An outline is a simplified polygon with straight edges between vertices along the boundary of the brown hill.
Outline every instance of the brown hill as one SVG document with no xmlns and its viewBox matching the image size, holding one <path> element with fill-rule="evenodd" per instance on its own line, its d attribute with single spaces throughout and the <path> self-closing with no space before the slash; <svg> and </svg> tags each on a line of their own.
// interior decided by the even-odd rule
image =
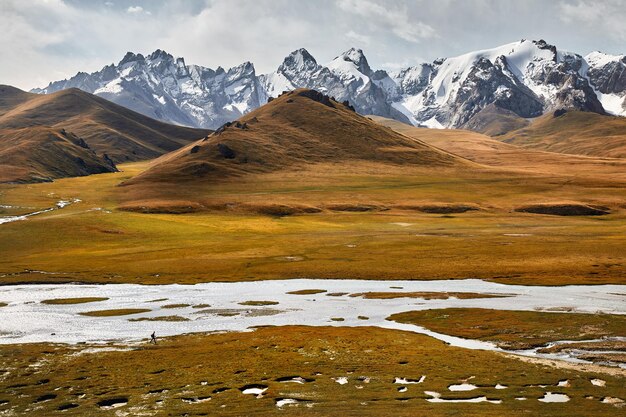
<svg viewBox="0 0 626 417">
<path fill-rule="evenodd" d="M 192 182 L 208 179 L 212 180 L 252 173 L 269 172 L 317 163 L 332 163 L 354 161 L 363 161 L 418 166 L 435 166 L 442 167 L 467 166 L 471 163 L 428 145 L 420 141 L 409 138 L 382 126 L 356 113 L 349 107 L 313 90 L 300 89 L 283 95 L 231 124 L 219 129 L 211 135 L 157 160 L 153 166 L 126 184 L 133 184 L 159 182 Z"/>
<path fill-rule="evenodd" d="M 527 120 L 508 110 L 500 108 L 493 104 L 489 104 L 463 125 L 463 128 L 491 136 L 499 136 L 511 131 L 525 127 L 529 124 Z"/>
<path fill-rule="evenodd" d="M 98 156 L 82 139 L 69 132 L 42 126 L 36 126 L 22 129 L 3 130 L 0 134 L 0 183 L 5 182 L 17 183 L 49 181 L 56 178 L 75 176 L 79 176 L 116 171 L 114 163 L 105 157 Z M 5 139 L 10 136 L 10 140 Z"/>
<path fill-rule="evenodd" d="M 626 118 L 604 115 L 588 112 L 558 110 L 554 113 L 545 115 L 536 119 L 528 126 L 507 133 L 497 138 L 502 141 L 526 148 L 547 151 L 571 154 L 606 157 L 626 158 Z"/>
<path fill-rule="evenodd" d="M 103 99 L 76 89 L 71 89 L 48 95 L 31 94 L 10 86 L 0 86 L 0 182 L 24 182 L 43 181 L 64 177 L 114 171 L 114 163 L 154 158 L 177 149 L 193 140 L 204 136 L 211 131 L 169 125 L 149 118 Z"/>
<path fill-rule="evenodd" d="M 373 120 L 402 134 L 484 166 L 494 168 L 498 170 L 551 177 L 576 177 L 591 180 L 591 178 L 622 182 L 626 180 L 626 159 L 606 158 L 567 154 L 530 149 L 503 142 L 491 137 L 472 131 L 449 129 L 431 129 L 414 127 L 397 121 L 376 116 L 368 116 Z"/>
</svg>

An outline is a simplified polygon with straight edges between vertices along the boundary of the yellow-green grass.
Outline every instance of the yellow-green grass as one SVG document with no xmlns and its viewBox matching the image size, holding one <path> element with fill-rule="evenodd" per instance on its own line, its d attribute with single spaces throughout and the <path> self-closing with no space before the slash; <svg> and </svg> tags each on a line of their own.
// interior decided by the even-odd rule
<svg viewBox="0 0 626 417">
<path fill-rule="evenodd" d="M 189 307 L 191 306 L 190 304 L 180 303 L 177 303 L 173 304 L 169 304 L 161 306 L 161 308 L 168 309 L 173 309 Z"/>
<path fill-rule="evenodd" d="M 268 301 L 258 300 L 260 301 L 254 300 L 249 300 L 251 301 L 246 301 L 238 303 L 238 304 L 246 306 L 259 306 L 278 305 L 279 303 L 280 302 L 272 301 Z"/>
<path fill-rule="evenodd" d="M 319 289 L 305 289 L 301 290 L 297 290 L 288 292 L 287 294 L 300 295 L 311 295 L 325 293 L 327 292 L 327 290 Z"/>
<path fill-rule="evenodd" d="M 84 312 L 78 313 L 81 315 L 93 317 L 105 317 L 120 316 L 138 314 L 147 312 L 151 311 L 150 309 L 134 308 L 136 309 L 130 308 L 125 309 L 116 309 L 100 310 Z"/>
<path fill-rule="evenodd" d="M 105 301 L 109 299 L 108 297 L 78 297 L 74 298 L 61 298 L 42 300 L 41 302 L 42 304 L 57 305 L 61 305 L 80 304 L 96 302 Z"/>
<path fill-rule="evenodd" d="M 571 340 L 587 340 L 601 338 L 607 336 L 626 336 L 626 317 L 621 315 L 570 313 L 554 313 L 530 311 L 513 311 L 470 308 L 448 308 L 400 313 L 390 316 L 388 320 L 419 325 L 434 331 L 465 338 L 495 342 L 498 346 L 509 349 L 524 349 L 537 346 L 542 346 L 552 341 Z"/>
<path fill-rule="evenodd" d="M 479 278 L 508 283 L 537 284 L 626 283 L 626 210 L 620 206 L 626 201 L 626 186 L 591 176 L 576 178 L 495 172 L 471 173 L 374 166 L 318 166 L 308 171 L 284 172 L 184 188 L 185 198 L 198 194 L 222 207 L 191 214 L 144 214 L 117 210 L 126 197 L 119 183 L 145 169 L 147 163 L 121 165 L 124 172 L 68 179 L 42 184 L 0 186 L 0 204 L 49 207 L 60 198 L 81 198 L 80 202 L 63 209 L 0 226 L 0 280 L 4 283 L 30 282 L 179 283 L 296 278 L 419 279 Z M 267 205 L 271 203 L 323 206 L 332 203 L 367 203 L 391 208 L 385 211 L 356 213 L 325 210 L 319 213 L 281 217 L 258 214 L 238 205 Z M 558 200 L 610 206 L 611 215 L 592 217 L 559 217 L 513 212 L 514 208 L 526 204 Z M 433 204 L 476 204 L 481 210 L 443 216 L 398 207 Z M 30 271 L 55 272 L 54 276 Z"/>
<path fill-rule="evenodd" d="M 180 316 L 175 315 L 171 316 L 163 316 L 151 317 L 133 318 L 127 320 L 130 322 L 154 321 L 179 322 L 189 321 L 189 319 L 181 316 Z"/>
<path fill-rule="evenodd" d="M 561 416 L 583 415 L 616 416 L 622 409 L 600 402 L 605 397 L 624 398 L 624 371 L 612 370 L 613 376 L 596 370 L 584 372 L 526 362 L 493 352 L 468 350 L 449 346 L 427 336 L 378 328 L 310 327 L 264 327 L 252 332 L 178 336 L 159 340 L 157 345 L 146 344 L 131 350 L 76 353 L 91 346 L 77 346 L 38 344 L 0 346 L 0 368 L 5 370 L 0 386 L 0 411 L 8 410 L 15 415 L 44 416 L 54 415 L 60 407 L 76 404 L 62 414 L 70 416 L 127 414 L 132 415 L 148 414 L 156 416 L 191 415 L 242 415 L 397 416 L 524 416 L 528 415 Z M 429 403 L 425 391 L 439 392 L 446 399 L 481 397 L 503 400 L 501 404 Z M 548 404 L 537 401 L 547 391 L 569 395 L 568 403 Z M 305 406 L 276 408 L 276 399 L 295 398 L 313 403 L 311 407 Z M 260 384 L 268 388 L 263 398 L 242 394 L 240 390 L 250 384 Z M 101 410 L 97 403 L 120 397 L 128 403 L 114 410 Z M 479 388 L 468 392 L 450 392 L 447 386 L 468 380 Z M 394 378 L 420 379 L 422 375 L 426 376 L 424 383 L 411 385 L 393 384 Z M 304 384 L 281 382 L 297 376 L 304 378 Z M 593 386 L 590 380 L 598 378 L 606 382 L 605 387 Z M 348 384 L 340 385 L 333 378 L 348 377 Z M 506 385 L 506 389 L 495 390 L 495 384 Z M 558 382 L 566 380 L 569 386 L 559 387 Z M 208 400 L 193 404 L 193 398 Z M 402 386 L 407 388 L 406 392 L 397 391 Z M 51 399 L 36 403 L 37 398 Z"/>
<path fill-rule="evenodd" d="M 486 294 L 480 293 L 454 292 L 366 292 L 364 293 L 358 293 L 350 294 L 350 297 L 360 297 L 368 299 L 385 299 L 408 298 L 420 298 L 428 300 L 435 299 L 448 299 L 451 297 L 459 299 L 495 298 L 499 298 L 508 297 L 509 295 Z"/>
<path fill-rule="evenodd" d="M 587 353 L 579 356 L 580 359 L 592 362 L 600 362 L 600 363 L 609 361 L 610 362 L 626 364 L 626 353 L 613 353 L 595 352 Z"/>
<path fill-rule="evenodd" d="M 0 302 L 0 307 L 4 307 L 8 306 L 8 303 L 4 302 Z"/>
</svg>

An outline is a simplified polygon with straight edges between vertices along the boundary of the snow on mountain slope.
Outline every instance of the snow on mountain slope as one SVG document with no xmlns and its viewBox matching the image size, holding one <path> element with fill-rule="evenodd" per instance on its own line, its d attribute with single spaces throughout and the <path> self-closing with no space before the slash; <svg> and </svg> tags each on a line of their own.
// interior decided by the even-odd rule
<svg viewBox="0 0 626 417">
<path fill-rule="evenodd" d="M 424 65 L 404 70 L 395 77 L 402 89 L 402 98 L 396 102 L 396 107 L 402 106 L 414 119 L 423 123 L 429 120 L 431 125 L 436 125 L 435 121 L 445 127 L 461 127 L 490 103 L 495 103 L 501 108 L 512 111 L 523 117 L 535 117 L 548 110 L 559 107 L 573 107 L 578 109 L 602 112 L 602 108 L 586 79 L 579 74 L 584 59 L 578 55 L 559 51 L 553 46 L 541 41 L 524 40 L 498 47 L 469 53 L 456 57 L 434 61 L 432 65 Z"/>
<path fill-rule="evenodd" d="M 584 57 L 587 65 L 585 74 L 594 88 L 596 94 L 606 111 L 612 114 L 622 116 L 626 116 L 626 55 L 610 55 L 595 51 Z"/>
<path fill-rule="evenodd" d="M 264 104 L 267 99 L 298 88 L 316 89 L 341 101 L 348 100 L 358 112 L 394 118 L 409 123 L 434 127 L 457 127 L 472 126 L 471 120 L 490 104 L 524 118 L 535 117 L 556 108 L 567 108 L 626 116 L 626 58 L 594 52 L 586 57 L 560 50 L 544 41 L 523 40 L 501 46 L 425 63 L 390 74 L 385 71 L 371 68 L 362 50 L 353 48 L 341 54 L 326 65 L 320 65 L 306 49 L 299 49 L 289 54 L 273 73 L 257 75 L 253 63 L 247 62 L 227 70 L 219 67 L 215 70 L 197 65 L 187 65 L 184 60 L 158 50 L 147 56 L 130 52 L 116 65 L 112 64 L 93 74 L 79 73 L 70 79 L 51 83 L 46 88 L 32 90 L 39 93 L 48 93 L 75 86 L 154 118 L 182 125 L 216 128 Z"/>
<path fill-rule="evenodd" d="M 316 60 L 305 49 L 301 48 L 289 54 L 275 72 L 265 75 L 260 75 L 261 83 L 265 90 L 267 96 L 276 97 L 283 92 L 293 90 L 299 88 L 313 88 L 325 93 L 336 90 L 341 88 L 340 81 L 326 68 L 318 64 Z"/>
<path fill-rule="evenodd" d="M 147 56 L 130 52 L 116 65 L 110 65 L 97 72 L 90 74 L 80 73 L 68 80 L 52 83 L 46 88 L 33 91 L 40 93 L 49 93 L 68 88 L 75 87 L 100 96 L 154 118 L 181 125 L 209 127 L 214 128 L 228 121 L 235 119 L 267 102 L 266 93 L 259 83 L 253 64 L 246 62 L 227 71 L 220 67 L 216 70 L 194 65 L 187 66 L 183 58 L 175 58 L 164 51 L 158 50 Z"/>
<path fill-rule="evenodd" d="M 471 72 L 477 62 L 481 59 L 486 59 L 495 64 L 497 58 L 504 56 L 508 64 L 508 68 L 514 76 L 521 80 L 527 78 L 527 72 L 531 64 L 545 64 L 545 61 L 555 61 L 555 53 L 547 49 L 541 49 L 529 41 L 522 41 L 491 49 L 474 52 L 445 60 L 437 69 L 437 73 L 431 82 L 432 89 L 435 93 L 435 103 L 443 104 L 449 101 L 451 96 L 455 94 Z"/>
<path fill-rule="evenodd" d="M 355 85 L 356 91 L 362 91 L 370 82 L 371 69 L 368 64 L 363 54 L 362 50 L 352 48 L 334 59 L 327 66 L 344 84 L 351 85 Z"/>
</svg>

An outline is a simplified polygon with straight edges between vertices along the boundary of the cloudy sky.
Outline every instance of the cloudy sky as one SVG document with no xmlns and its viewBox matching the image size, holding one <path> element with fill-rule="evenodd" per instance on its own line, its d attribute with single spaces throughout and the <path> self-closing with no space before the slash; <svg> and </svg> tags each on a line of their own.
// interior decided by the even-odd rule
<svg viewBox="0 0 626 417">
<path fill-rule="evenodd" d="M 320 63 L 325 63 L 352 46 L 362 48 L 373 68 L 395 69 L 445 56 L 455 56 L 472 50 L 488 48 L 522 39 L 544 39 L 560 48 L 584 54 L 596 50 L 617 54 L 626 54 L 626 0 L 260 0 L 0 0 L 0 84 L 9 84 L 25 89 L 46 85 L 50 81 L 66 78 L 80 71 L 92 72 L 121 59 L 127 51 L 149 53 L 156 49 L 163 49 L 176 56 L 183 56 L 187 62 L 214 68 L 218 66 L 229 67 L 247 60 L 253 62 L 259 73 L 273 71 L 290 51 L 305 46 Z"/>
</svg>

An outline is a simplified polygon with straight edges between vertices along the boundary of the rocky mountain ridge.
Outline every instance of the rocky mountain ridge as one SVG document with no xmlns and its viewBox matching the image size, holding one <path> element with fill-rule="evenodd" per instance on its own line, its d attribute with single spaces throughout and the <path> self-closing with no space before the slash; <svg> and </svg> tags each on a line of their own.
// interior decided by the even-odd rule
<svg viewBox="0 0 626 417">
<path fill-rule="evenodd" d="M 371 68 L 362 50 L 353 48 L 341 54 L 326 65 L 320 65 L 306 49 L 299 49 L 289 54 L 274 73 L 257 74 L 253 64 L 246 62 L 227 70 L 218 66 L 216 70 L 196 65 L 187 65 L 183 58 L 176 58 L 160 49 L 147 56 L 129 52 L 117 65 L 111 64 L 92 74 L 80 73 L 70 79 L 50 83 L 46 88 L 32 90 L 37 93 L 49 93 L 73 87 L 92 93 L 156 119 L 181 125 L 216 128 L 255 109 L 283 92 L 303 88 L 315 89 L 341 101 L 348 100 L 359 113 L 380 115 L 416 125 L 438 128 L 455 128 L 482 125 L 487 110 L 489 114 L 504 113 L 522 118 L 530 118 L 563 108 L 626 116 L 626 57 L 595 52 L 585 56 L 560 50 L 544 41 L 524 40 L 498 47 L 422 64 L 392 73 Z"/>
</svg>

